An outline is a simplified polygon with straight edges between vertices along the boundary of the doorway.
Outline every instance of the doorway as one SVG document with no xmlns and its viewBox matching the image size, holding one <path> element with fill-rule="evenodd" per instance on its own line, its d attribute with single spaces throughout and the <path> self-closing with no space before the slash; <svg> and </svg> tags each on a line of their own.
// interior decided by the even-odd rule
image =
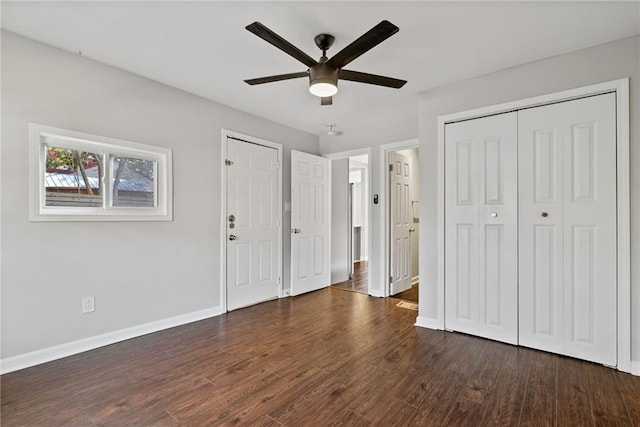
<svg viewBox="0 0 640 427">
<path fill-rule="evenodd" d="M 368 265 L 370 246 L 370 216 L 369 195 L 370 181 L 369 152 L 359 152 L 332 154 L 332 261 L 331 284 L 337 288 L 362 293 L 369 294 Z"/>
<path fill-rule="evenodd" d="M 390 296 L 417 304 L 419 299 L 419 202 L 420 198 L 419 181 L 419 151 L 417 139 L 381 146 L 384 169 L 386 195 L 385 218 L 385 239 L 386 243 L 384 248 L 387 283 L 385 287 L 385 296 Z"/>
</svg>

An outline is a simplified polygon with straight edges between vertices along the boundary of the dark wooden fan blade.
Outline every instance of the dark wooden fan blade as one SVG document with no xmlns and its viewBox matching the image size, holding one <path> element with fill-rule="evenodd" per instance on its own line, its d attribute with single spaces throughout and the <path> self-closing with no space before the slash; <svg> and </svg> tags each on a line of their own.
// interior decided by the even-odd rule
<svg viewBox="0 0 640 427">
<path fill-rule="evenodd" d="M 244 80 L 244 81 L 250 85 L 254 85 L 273 82 L 284 80 L 293 79 L 303 77 L 308 77 L 309 74 L 307 70 L 306 72 L 291 73 L 264 77 Z"/>
<path fill-rule="evenodd" d="M 408 81 L 388 77 L 360 72 L 341 69 L 338 76 L 340 80 L 345 80 L 358 82 L 376 85 L 399 89 Z"/>
<path fill-rule="evenodd" d="M 399 31 L 398 27 L 388 21 L 384 20 L 371 29 L 363 35 L 347 46 L 326 62 L 333 68 L 340 69 L 358 57 Z"/>
<path fill-rule="evenodd" d="M 309 67 L 318 64 L 315 60 L 289 42 L 259 22 L 255 22 L 245 27 L 246 29 L 296 59 Z"/>
<path fill-rule="evenodd" d="M 321 106 L 330 105 L 332 105 L 332 97 L 321 97 Z"/>
</svg>

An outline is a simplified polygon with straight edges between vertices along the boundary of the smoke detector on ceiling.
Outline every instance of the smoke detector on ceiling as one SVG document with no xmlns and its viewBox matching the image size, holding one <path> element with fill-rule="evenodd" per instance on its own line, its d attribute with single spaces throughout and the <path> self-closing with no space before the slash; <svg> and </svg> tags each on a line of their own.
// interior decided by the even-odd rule
<svg viewBox="0 0 640 427">
<path fill-rule="evenodd" d="M 326 134 L 329 136 L 337 136 L 341 134 L 341 132 L 335 130 L 334 127 L 337 125 L 333 124 L 328 124 L 327 126 L 328 130 Z"/>
</svg>

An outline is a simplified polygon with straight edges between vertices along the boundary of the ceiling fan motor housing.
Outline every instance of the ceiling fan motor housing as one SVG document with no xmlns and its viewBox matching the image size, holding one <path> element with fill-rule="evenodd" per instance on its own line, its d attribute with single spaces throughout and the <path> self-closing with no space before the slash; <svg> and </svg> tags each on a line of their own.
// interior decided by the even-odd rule
<svg viewBox="0 0 640 427">
<path fill-rule="evenodd" d="M 321 83 L 326 83 L 331 84 L 337 87 L 338 77 L 338 70 L 323 63 L 319 63 L 309 68 L 309 73 L 310 85 Z"/>
</svg>

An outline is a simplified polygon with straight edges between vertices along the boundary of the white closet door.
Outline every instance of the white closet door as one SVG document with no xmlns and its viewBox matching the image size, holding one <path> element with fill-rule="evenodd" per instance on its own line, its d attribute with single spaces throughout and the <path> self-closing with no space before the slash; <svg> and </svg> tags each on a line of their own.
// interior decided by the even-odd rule
<svg viewBox="0 0 640 427">
<path fill-rule="evenodd" d="M 517 113 L 509 113 L 446 125 L 445 131 L 445 298 L 446 302 L 445 315 L 446 328 L 511 343 L 517 343 L 517 291 Z"/>
<path fill-rule="evenodd" d="M 520 344 L 609 365 L 616 365 L 616 139 L 615 94 L 607 94 L 598 96 L 519 111 L 519 192 Z"/>
</svg>

